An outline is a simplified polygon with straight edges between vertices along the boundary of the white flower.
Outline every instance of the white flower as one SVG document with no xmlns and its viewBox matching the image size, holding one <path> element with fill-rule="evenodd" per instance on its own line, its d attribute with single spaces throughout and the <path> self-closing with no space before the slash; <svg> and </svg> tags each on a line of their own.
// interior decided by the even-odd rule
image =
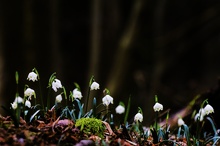
<svg viewBox="0 0 220 146">
<path fill-rule="evenodd" d="M 23 103 L 23 98 L 22 98 L 19 96 L 15 98 L 14 102 L 19 103 Z"/>
<path fill-rule="evenodd" d="M 56 101 L 57 103 L 61 103 L 62 99 L 62 96 L 60 94 L 56 96 Z"/>
<path fill-rule="evenodd" d="M 120 105 L 118 105 L 115 110 L 116 110 L 116 113 L 121 114 L 125 112 L 125 110 L 124 106 Z"/>
<path fill-rule="evenodd" d="M 153 107 L 153 108 L 155 112 L 159 111 L 158 112 L 161 110 L 163 110 L 163 105 L 157 102 Z"/>
<path fill-rule="evenodd" d="M 28 75 L 27 80 L 31 81 L 32 80 L 34 82 L 38 80 L 37 77 L 38 77 L 36 73 L 34 72 L 30 72 Z"/>
<path fill-rule="evenodd" d="M 73 97 L 76 98 L 81 99 L 83 97 L 81 92 L 77 90 L 79 89 L 75 88 L 73 91 Z"/>
<path fill-rule="evenodd" d="M 26 105 L 29 109 L 31 106 L 31 102 L 28 100 L 25 101 L 25 107 Z"/>
<path fill-rule="evenodd" d="M 112 105 L 113 103 L 113 98 L 109 95 L 107 95 L 103 97 L 102 100 L 103 104 L 107 106 L 111 103 Z"/>
<path fill-rule="evenodd" d="M 93 82 L 90 87 L 92 89 L 90 90 L 95 90 L 99 89 L 99 84 L 97 82 Z"/>
<path fill-rule="evenodd" d="M 25 97 L 29 97 L 30 100 L 32 95 L 33 96 L 35 93 L 35 91 L 33 89 L 29 88 L 28 88 L 24 91 L 24 95 Z"/>
<path fill-rule="evenodd" d="M 140 122 L 144 121 L 143 120 L 143 115 L 141 113 L 137 113 L 134 118 L 134 121 L 137 122 L 139 121 Z"/>
<path fill-rule="evenodd" d="M 62 88 L 62 85 L 60 80 L 56 79 L 52 82 L 52 87 L 55 92 L 57 92 L 57 89 Z"/>
<path fill-rule="evenodd" d="M 214 113 L 214 110 L 212 106 L 208 104 L 207 104 L 204 109 L 204 110 L 206 114 L 207 115 L 211 113 Z"/>
<path fill-rule="evenodd" d="M 185 124 L 185 123 L 182 118 L 179 118 L 177 122 L 179 127 Z"/>
<path fill-rule="evenodd" d="M 203 121 L 204 117 L 206 114 L 205 110 L 204 110 L 202 107 L 196 115 L 195 115 L 194 119 L 195 121 L 199 120 L 200 122 Z"/>
<path fill-rule="evenodd" d="M 18 102 L 15 102 L 11 103 L 11 105 L 13 109 L 17 109 L 18 104 L 16 103 Z"/>
</svg>

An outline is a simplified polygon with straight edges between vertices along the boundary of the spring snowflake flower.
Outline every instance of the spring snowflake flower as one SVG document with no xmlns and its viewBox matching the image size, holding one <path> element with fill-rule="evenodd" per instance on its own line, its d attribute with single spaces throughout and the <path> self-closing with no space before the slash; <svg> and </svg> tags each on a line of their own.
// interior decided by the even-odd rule
<svg viewBox="0 0 220 146">
<path fill-rule="evenodd" d="M 125 112 L 125 110 L 124 106 L 120 105 L 118 105 L 115 110 L 117 112 L 115 113 L 121 114 Z"/>
<path fill-rule="evenodd" d="M 14 102 L 19 103 L 23 103 L 23 98 L 22 98 L 19 96 L 15 98 Z"/>
<path fill-rule="evenodd" d="M 205 110 L 204 110 L 202 107 L 196 115 L 195 115 L 194 119 L 195 121 L 199 120 L 200 122 L 203 121 L 204 117 L 206 114 Z"/>
<path fill-rule="evenodd" d="M 62 99 L 62 98 L 61 94 L 60 94 L 56 96 L 56 103 L 61 103 Z"/>
<path fill-rule="evenodd" d="M 24 92 L 24 96 L 26 97 L 30 97 L 27 99 L 31 99 L 31 95 L 32 97 L 35 93 L 35 91 L 33 89 L 29 88 L 27 88 Z"/>
<path fill-rule="evenodd" d="M 99 84 L 97 82 L 93 82 L 90 87 L 91 90 L 95 90 L 99 89 Z"/>
<path fill-rule="evenodd" d="M 38 78 L 38 75 L 34 72 L 30 72 L 28 75 L 27 80 L 31 81 L 32 80 L 34 82 L 38 80 L 37 76 Z"/>
<path fill-rule="evenodd" d="M 60 80 L 56 79 L 52 82 L 52 87 L 55 92 L 57 92 L 57 89 L 62 88 L 62 85 Z"/>
<path fill-rule="evenodd" d="M 204 110 L 206 114 L 207 115 L 211 113 L 214 113 L 214 110 L 212 106 L 208 104 L 207 104 L 204 109 Z"/>
<path fill-rule="evenodd" d="M 81 99 L 83 97 L 81 92 L 77 90 L 79 89 L 75 88 L 73 91 L 73 97 L 76 98 Z"/>
<path fill-rule="evenodd" d="M 14 110 L 17 109 L 18 104 L 16 103 L 18 102 L 15 102 L 11 103 L 11 105 Z"/>
<path fill-rule="evenodd" d="M 155 112 L 159 111 L 158 112 L 161 110 L 163 110 L 163 105 L 157 102 L 153 107 L 153 108 Z"/>
<path fill-rule="evenodd" d="M 137 122 L 139 121 L 140 122 L 144 121 L 143 120 L 143 115 L 141 113 L 137 113 L 134 118 L 134 121 Z"/>
<path fill-rule="evenodd" d="M 25 106 L 28 106 L 26 107 L 31 108 L 31 102 L 28 100 L 25 101 Z"/>
<path fill-rule="evenodd" d="M 102 100 L 103 104 L 107 106 L 111 103 L 112 105 L 113 103 L 113 98 L 109 95 L 107 95 L 103 97 Z"/>
<path fill-rule="evenodd" d="M 185 124 L 185 123 L 182 118 L 179 118 L 177 122 L 179 127 Z"/>
</svg>

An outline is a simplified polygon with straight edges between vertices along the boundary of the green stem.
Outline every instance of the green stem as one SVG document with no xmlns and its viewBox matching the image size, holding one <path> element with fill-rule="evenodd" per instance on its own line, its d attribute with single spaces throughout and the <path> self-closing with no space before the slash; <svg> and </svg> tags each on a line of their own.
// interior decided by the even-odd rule
<svg viewBox="0 0 220 146">
<path fill-rule="evenodd" d="M 90 85 L 89 87 L 87 97 L 86 102 L 86 106 L 85 113 L 87 113 L 88 104 L 90 93 Z"/>
<path fill-rule="evenodd" d="M 109 112 L 108 114 L 109 108 L 110 107 L 106 106 L 107 116 L 107 122 L 111 121 L 108 119 L 110 119 L 109 116 Z"/>
<path fill-rule="evenodd" d="M 44 110 L 44 104 L 42 94 L 42 89 L 41 88 L 40 77 L 38 83 L 39 83 L 39 87 L 40 97 L 42 107 Z M 36 106 L 36 102 L 35 100 L 35 104 Z M 36 98 L 35 99 L 36 101 Z"/>
<path fill-rule="evenodd" d="M 48 91 L 47 102 L 47 108 L 46 106 L 47 109 L 46 110 L 50 109 L 50 96 L 51 88 L 47 89 L 50 91 Z"/>
<path fill-rule="evenodd" d="M 158 112 L 156 112 L 156 116 L 155 127 L 156 132 L 157 131 L 158 123 L 157 124 L 158 120 Z"/>
<path fill-rule="evenodd" d="M 67 96 L 66 91 L 64 86 L 62 87 L 65 99 L 65 103 L 67 107 Z"/>
</svg>

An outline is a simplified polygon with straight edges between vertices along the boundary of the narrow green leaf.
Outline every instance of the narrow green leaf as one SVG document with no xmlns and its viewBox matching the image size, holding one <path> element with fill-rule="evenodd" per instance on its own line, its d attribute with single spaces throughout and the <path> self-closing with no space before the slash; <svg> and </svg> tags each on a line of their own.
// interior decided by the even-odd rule
<svg viewBox="0 0 220 146">
<path fill-rule="evenodd" d="M 124 119 L 124 125 L 127 121 L 130 110 L 130 107 L 131 97 L 130 95 L 129 98 L 126 111 Z"/>
<path fill-rule="evenodd" d="M 96 98 L 94 96 L 93 101 L 93 117 L 96 117 L 96 107 L 97 101 L 96 103 Z"/>
<path fill-rule="evenodd" d="M 30 123 L 36 115 L 41 111 L 39 110 L 37 110 L 30 118 Z"/>
</svg>

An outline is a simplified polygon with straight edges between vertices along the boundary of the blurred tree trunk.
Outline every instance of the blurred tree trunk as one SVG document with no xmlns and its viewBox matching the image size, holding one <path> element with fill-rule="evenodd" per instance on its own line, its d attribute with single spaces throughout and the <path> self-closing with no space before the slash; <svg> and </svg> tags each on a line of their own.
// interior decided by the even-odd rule
<svg viewBox="0 0 220 146">
<path fill-rule="evenodd" d="M 4 87 L 5 82 L 4 73 L 5 75 L 4 64 L 4 52 L 2 51 L 4 51 L 3 47 L 4 49 L 3 38 L 3 15 L 2 17 L 3 12 L 2 5 L 2 0 L 0 3 L 0 99 L 1 103 L 0 105 L 4 105 L 4 106 L 6 105 L 6 101 L 4 95 L 5 85 Z M 5 112 L 1 109 L 3 108 L 0 108 L 0 113 L 4 113 Z"/>
<path fill-rule="evenodd" d="M 91 16 L 91 45 L 90 49 L 88 62 L 89 66 L 88 74 L 88 78 L 86 81 L 85 85 L 88 85 L 88 82 L 93 74 L 95 76 L 95 80 L 98 81 L 99 79 L 99 65 L 100 59 L 99 61 L 100 55 L 100 50 L 101 26 L 101 1 L 99 0 L 94 0 L 92 1 Z M 88 108 L 89 110 L 92 106 L 92 102 L 93 98 L 89 98 L 88 103 Z M 92 92 L 90 97 L 93 97 L 93 93 Z"/>
<path fill-rule="evenodd" d="M 36 53 L 37 55 L 37 50 L 35 46 L 33 24 L 34 24 L 33 7 L 33 1 L 29 0 L 23 0 L 23 23 L 22 27 L 23 31 L 23 43 L 21 51 L 22 49 L 23 51 L 23 58 L 25 65 L 25 69 L 29 69 L 30 65 L 31 66 L 35 67 L 34 66 L 36 63 L 37 58 Z"/>
<path fill-rule="evenodd" d="M 112 66 L 109 70 L 109 75 L 107 84 L 106 88 L 107 86 L 111 92 L 111 93 L 115 93 L 117 89 L 119 89 L 120 86 L 124 79 L 124 73 L 126 72 L 128 65 L 129 55 L 129 50 L 132 44 L 132 41 L 134 38 L 137 25 L 138 17 L 140 14 L 141 9 L 143 4 L 143 1 L 141 0 L 136 0 L 133 5 L 127 26 L 123 27 L 125 28 L 124 31 L 119 40 L 117 49 L 113 60 Z"/>
<path fill-rule="evenodd" d="M 89 77 L 90 79 L 91 75 L 95 75 L 97 76 L 96 79 L 98 79 L 99 62 L 100 46 L 101 28 L 101 7 L 101 1 L 99 0 L 93 0 L 92 10 L 91 15 L 92 13 L 91 20 L 91 48 L 89 54 L 89 73 L 90 73 Z"/>
<path fill-rule="evenodd" d="M 63 75 L 62 68 L 63 60 L 60 47 L 59 29 L 59 11 L 58 7 L 59 5 L 58 0 L 50 0 L 49 4 L 50 12 L 49 11 L 50 25 L 49 27 L 50 31 L 50 37 L 49 41 L 50 45 L 48 45 L 52 48 L 50 48 L 51 60 L 50 65 L 51 63 L 51 68 L 55 69 L 56 72 L 59 72 L 59 79 L 61 79 L 62 81 Z"/>
</svg>

